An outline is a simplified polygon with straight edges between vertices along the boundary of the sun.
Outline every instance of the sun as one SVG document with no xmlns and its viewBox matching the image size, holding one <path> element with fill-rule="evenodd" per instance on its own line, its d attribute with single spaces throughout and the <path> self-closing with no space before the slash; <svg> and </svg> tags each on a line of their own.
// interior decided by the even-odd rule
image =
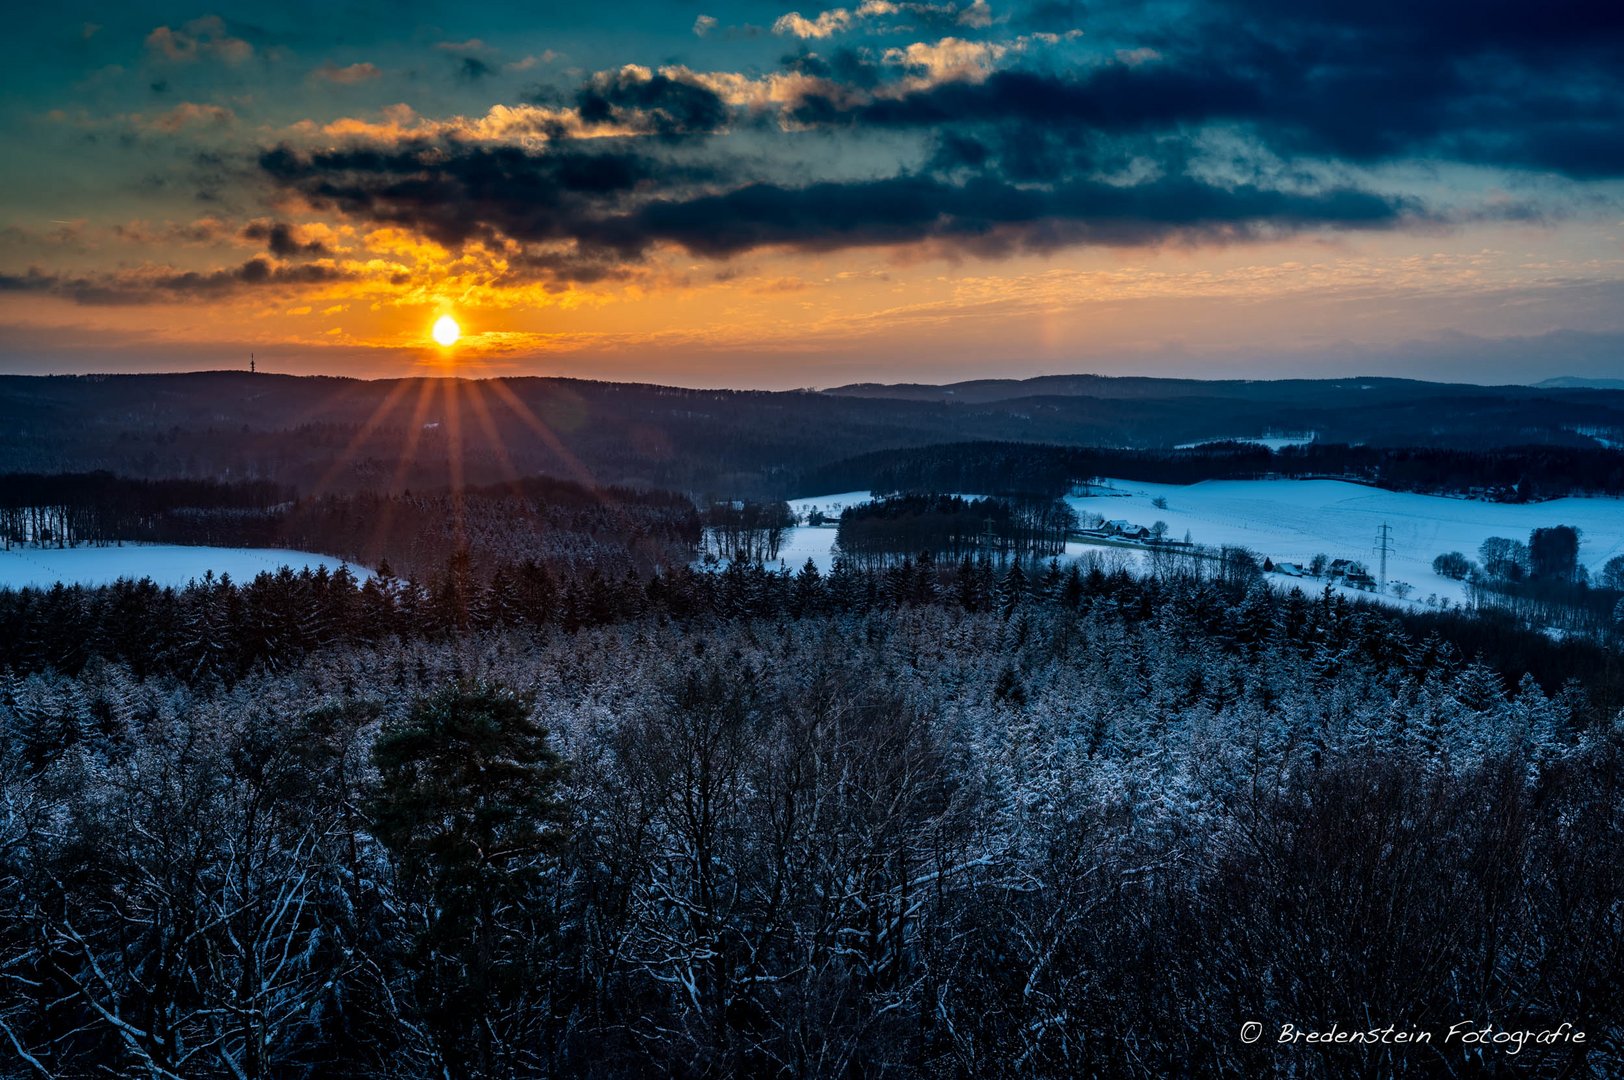
<svg viewBox="0 0 1624 1080">
<path fill-rule="evenodd" d="M 441 346 L 448 347 L 456 343 L 461 335 L 461 330 L 456 320 L 449 315 L 442 315 L 436 320 L 431 331 L 433 339 Z"/>
</svg>

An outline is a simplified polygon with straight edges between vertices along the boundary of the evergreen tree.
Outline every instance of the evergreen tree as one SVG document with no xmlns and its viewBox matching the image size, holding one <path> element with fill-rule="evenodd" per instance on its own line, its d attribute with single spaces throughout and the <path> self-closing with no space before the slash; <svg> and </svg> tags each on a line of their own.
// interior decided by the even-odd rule
<svg viewBox="0 0 1624 1080">
<path fill-rule="evenodd" d="M 823 578 L 814 560 L 810 556 L 795 577 L 792 592 L 792 609 L 795 614 L 802 615 L 817 611 L 822 605 Z"/>
<path fill-rule="evenodd" d="M 564 770 L 528 700 L 495 686 L 458 683 L 420 701 L 403 721 L 386 727 L 372 754 L 380 776 L 371 804 L 377 837 L 398 857 L 404 893 L 417 902 L 417 938 L 413 955 L 419 999 L 432 1025 L 442 1062 L 451 1076 L 496 1076 L 535 1018 L 523 1015 L 540 945 L 538 928 L 528 924 L 536 907 L 530 901 L 544 868 L 543 856 L 561 849 L 564 814 L 556 794 Z"/>
</svg>

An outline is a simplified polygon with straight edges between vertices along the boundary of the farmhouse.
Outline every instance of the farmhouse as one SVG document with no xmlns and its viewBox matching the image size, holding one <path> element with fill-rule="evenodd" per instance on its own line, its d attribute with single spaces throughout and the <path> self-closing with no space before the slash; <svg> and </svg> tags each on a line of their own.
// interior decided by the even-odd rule
<svg viewBox="0 0 1624 1080">
<path fill-rule="evenodd" d="M 1107 533 L 1129 539 L 1148 539 L 1151 534 L 1149 529 L 1120 519 L 1105 522 L 1104 529 Z"/>
</svg>

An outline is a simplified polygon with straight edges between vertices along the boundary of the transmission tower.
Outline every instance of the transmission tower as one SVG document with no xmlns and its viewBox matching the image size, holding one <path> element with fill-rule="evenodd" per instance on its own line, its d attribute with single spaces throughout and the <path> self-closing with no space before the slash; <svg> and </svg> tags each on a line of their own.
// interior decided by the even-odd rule
<svg viewBox="0 0 1624 1080">
<path fill-rule="evenodd" d="M 1374 551 L 1379 557 L 1380 563 L 1379 579 L 1381 588 L 1385 589 L 1387 582 L 1387 563 L 1389 554 L 1395 550 L 1392 543 L 1391 529 L 1388 523 L 1384 522 L 1378 529 Z"/>
</svg>

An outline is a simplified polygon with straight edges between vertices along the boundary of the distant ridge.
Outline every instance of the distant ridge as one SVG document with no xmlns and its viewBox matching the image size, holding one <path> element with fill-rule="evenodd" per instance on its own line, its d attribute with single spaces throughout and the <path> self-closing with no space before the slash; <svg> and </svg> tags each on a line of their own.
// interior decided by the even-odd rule
<svg viewBox="0 0 1624 1080">
<path fill-rule="evenodd" d="M 967 382 L 945 387 L 852 387 L 826 392 L 707 390 L 541 377 L 474 380 L 420 377 L 374 380 L 218 371 L 69 377 L 0 376 L 0 473 L 109 472 L 134 477 L 264 479 L 305 492 L 436 489 L 455 471 L 469 485 L 499 484 L 523 476 L 589 477 L 593 485 L 745 495 L 782 494 L 813 473 L 849 458 L 957 443 L 1004 443 L 1166 450 L 1185 444 L 1314 432 L 1316 443 L 1480 451 L 1501 447 L 1552 446 L 1623 458 L 1624 393 L 1613 389 L 1459 385 L 1384 378 L 1204 381 L 1086 375 Z"/>
<path fill-rule="evenodd" d="M 857 383 L 830 388 L 822 392 L 831 396 L 959 404 L 981 404 L 1039 397 L 1084 397 L 1119 400 L 1190 398 L 1281 400 L 1316 393 L 1360 392 L 1367 405 L 1372 395 L 1387 401 L 1436 396 L 1442 392 L 1460 396 L 1528 395 L 1540 389 L 1526 386 L 1491 386 L 1467 383 L 1447 383 L 1377 376 L 1303 379 L 1205 379 L 1071 374 L 1039 376 L 1025 379 L 978 379 L 946 384 L 906 383 Z"/>
<path fill-rule="evenodd" d="M 1563 376 L 1547 379 L 1531 385 L 1538 389 L 1593 389 L 1624 390 L 1624 379 L 1592 378 L 1569 376 Z"/>
</svg>

